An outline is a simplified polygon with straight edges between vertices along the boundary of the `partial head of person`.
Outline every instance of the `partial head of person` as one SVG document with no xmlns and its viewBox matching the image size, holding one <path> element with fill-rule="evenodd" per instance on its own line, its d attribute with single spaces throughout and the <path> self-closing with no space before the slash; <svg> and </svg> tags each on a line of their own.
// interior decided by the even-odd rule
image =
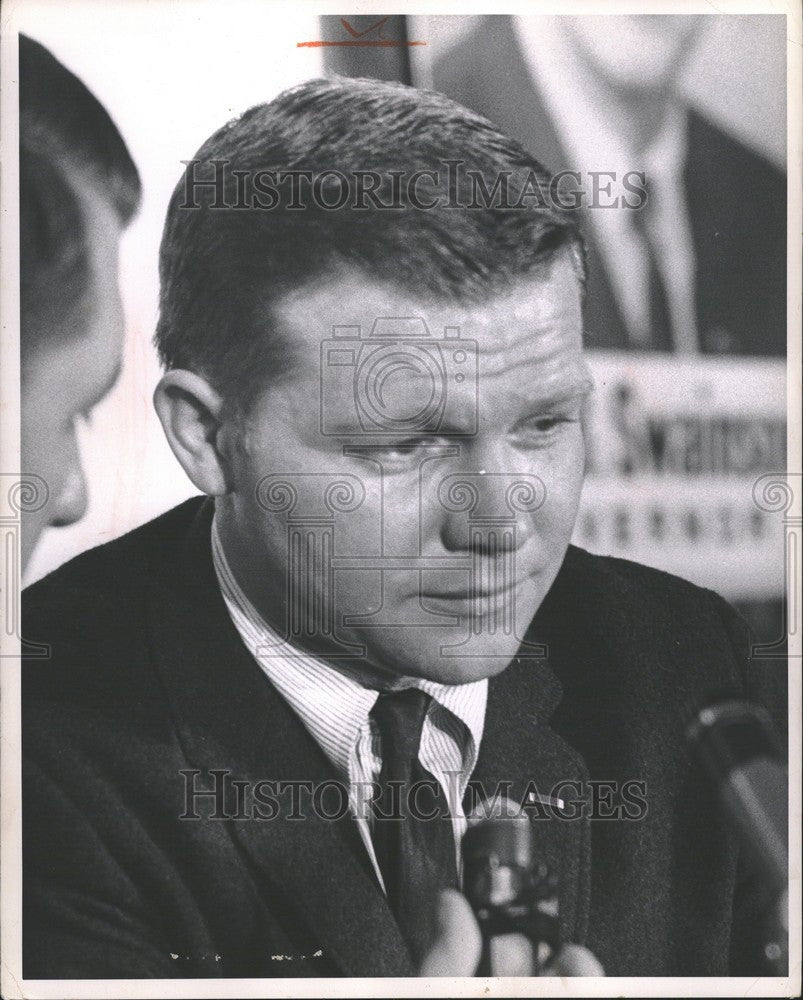
<svg viewBox="0 0 803 1000">
<path fill-rule="evenodd" d="M 406 675 L 459 684 L 498 673 L 510 662 L 563 561 L 577 513 L 584 466 L 581 408 L 591 383 L 582 352 L 583 246 L 572 215 L 549 201 L 549 178 L 535 159 L 484 119 L 440 95 L 378 81 L 333 79 L 305 82 L 216 131 L 191 161 L 170 202 L 161 250 L 161 306 L 156 341 L 166 371 L 154 398 L 172 450 L 195 485 L 216 500 L 216 528 L 231 569 L 245 594 L 282 640 L 316 653 L 370 685 L 391 687 Z"/>
<path fill-rule="evenodd" d="M 20 155 L 21 380 L 22 472 L 37 477 L 48 500 L 36 509 L 22 514 L 22 558 L 24 566 L 45 527 L 69 525 L 85 514 L 87 490 L 78 448 L 77 427 L 115 383 L 121 363 L 123 314 L 118 284 L 118 245 L 122 231 L 134 215 L 141 197 L 140 178 L 122 137 L 110 116 L 85 85 L 42 45 L 22 35 L 19 44 Z"/>
</svg>

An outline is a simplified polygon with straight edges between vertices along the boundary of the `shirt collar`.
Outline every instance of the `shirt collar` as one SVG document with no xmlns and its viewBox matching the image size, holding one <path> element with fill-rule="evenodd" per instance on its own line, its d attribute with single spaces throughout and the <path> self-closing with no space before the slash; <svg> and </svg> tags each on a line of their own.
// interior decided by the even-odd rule
<svg viewBox="0 0 803 1000">
<path fill-rule="evenodd" d="M 222 595 L 230 615 L 246 646 L 274 685 L 298 715 L 310 733 L 342 775 L 348 776 L 350 755 L 379 693 L 358 683 L 355 679 L 333 667 L 319 656 L 302 651 L 283 640 L 258 611 L 242 590 L 232 572 L 224 551 L 215 518 L 212 524 L 212 551 L 214 565 Z M 447 685 L 419 678 L 409 678 L 409 686 L 416 686 L 431 696 L 436 703 L 462 721 L 470 734 L 470 742 L 464 754 L 468 772 L 473 770 L 483 735 L 488 683 L 486 679 L 463 685 Z"/>
<path fill-rule="evenodd" d="M 473 765 L 466 770 L 471 771 L 478 756 L 484 728 L 488 683 L 487 678 L 464 685 L 446 685 L 423 679 L 419 679 L 414 682 L 416 686 L 432 697 L 435 702 L 461 720 L 467 728 L 471 740 L 471 744 L 465 759 Z"/>
</svg>

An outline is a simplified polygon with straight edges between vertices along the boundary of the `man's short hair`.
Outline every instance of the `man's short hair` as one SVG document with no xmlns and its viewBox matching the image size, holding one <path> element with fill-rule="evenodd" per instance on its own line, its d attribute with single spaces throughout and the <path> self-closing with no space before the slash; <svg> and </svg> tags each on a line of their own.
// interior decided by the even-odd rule
<svg viewBox="0 0 803 1000">
<path fill-rule="evenodd" d="M 335 78 L 309 81 L 284 92 L 269 103 L 256 106 L 215 132 L 188 163 L 169 205 L 160 253 L 160 314 L 155 341 L 165 367 L 189 369 L 205 376 L 226 399 L 243 404 L 282 368 L 283 348 L 271 334 L 271 307 L 283 295 L 350 265 L 373 279 L 394 283 L 407 291 L 458 301 L 480 300 L 508 286 L 568 247 L 583 285 L 585 251 L 571 213 L 531 193 L 521 208 L 500 207 L 501 193 L 483 200 L 482 188 L 468 186 L 466 171 L 478 172 L 489 194 L 498 178 L 505 178 L 510 204 L 534 181 L 544 194 L 549 190 L 549 177 L 536 159 L 485 119 L 440 94 L 375 80 Z M 387 209 L 379 208 L 370 197 L 354 197 L 367 171 L 379 176 L 378 198 Z M 414 173 L 433 171 L 413 190 L 409 182 Z M 462 172 L 463 191 L 455 196 L 453 179 Z M 479 195 L 475 207 L 463 207 L 474 195 Z"/>
<path fill-rule="evenodd" d="M 91 257 L 87 243 L 84 205 L 86 196 L 103 199 L 111 206 L 123 226 L 131 220 L 141 200 L 141 187 L 138 172 L 119 131 L 102 105 L 79 79 L 61 64 L 44 46 L 21 34 L 19 40 L 20 162 L 21 339 L 22 358 L 31 357 L 43 343 L 67 340 L 81 333 L 91 282 Z M 81 186 L 92 194 L 82 194 Z"/>
</svg>

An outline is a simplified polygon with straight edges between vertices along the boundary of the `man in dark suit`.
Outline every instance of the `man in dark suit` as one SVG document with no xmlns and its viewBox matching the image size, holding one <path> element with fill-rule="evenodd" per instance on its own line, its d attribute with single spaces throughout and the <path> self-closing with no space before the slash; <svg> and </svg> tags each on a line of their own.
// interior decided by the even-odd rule
<svg viewBox="0 0 803 1000">
<path fill-rule="evenodd" d="M 698 16 L 621 16 L 597 17 L 482 17 L 472 31 L 439 59 L 433 69 L 433 87 L 488 118 L 527 148 L 538 150 L 541 161 L 556 175 L 565 171 L 579 172 L 579 180 L 564 179 L 562 197 L 569 203 L 581 187 L 585 192 L 580 213 L 588 243 L 589 273 L 586 340 L 588 347 L 783 356 L 786 351 L 786 175 L 686 104 L 676 91 L 678 80 L 701 25 Z M 649 196 L 643 211 L 621 207 L 630 197 L 622 179 L 630 171 L 644 173 Z"/>
<path fill-rule="evenodd" d="M 26 666 L 23 696 L 25 977 L 404 976 L 431 970 L 437 908 L 460 900 L 461 839 L 476 792 L 505 795 L 532 817 L 540 855 L 558 881 L 562 940 L 587 945 L 613 975 L 721 975 L 748 967 L 761 896 L 684 750 L 687 711 L 716 687 L 759 698 L 772 680 L 751 667 L 744 625 L 720 597 L 665 574 L 569 547 L 583 476 L 582 404 L 591 386 L 582 351 L 583 252 L 571 213 L 544 203 L 529 211 L 455 210 L 444 164 L 450 156 L 471 162 L 488 184 L 508 170 L 514 192 L 546 177 L 538 162 L 489 123 L 444 98 L 397 85 L 359 81 L 307 82 L 215 132 L 191 162 L 170 203 L 161 254 L 162 299 L 157 341 L 166 369 L 154 401 L 180 464 L 204 495 L 107 545 L 79 557 L 25 592 L 25 635 L 52 645 L 52 660 Z"/>
</svg>

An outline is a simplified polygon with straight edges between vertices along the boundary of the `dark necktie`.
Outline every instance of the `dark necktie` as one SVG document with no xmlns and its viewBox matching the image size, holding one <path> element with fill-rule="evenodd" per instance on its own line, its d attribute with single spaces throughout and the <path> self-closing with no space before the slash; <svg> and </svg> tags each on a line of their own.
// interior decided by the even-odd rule
<svg viewBox="0 0 803 1000">
<path fill-rule="evenodd" d="M 418 755 L 424 721 L 431 698 L 419 689 L 406 690 L 380 696 L 371 712 L 380 732 L 382 764 L 379 781 L 380 791 L 374 802 L 373 843 L 390 905 L 415 960 L 420 961 L 433 939 L 438 892 L 444 887 L 457 888 L 457 878 L 454 837 L 446 799 L 437 781 L 419 762 Z"/>
<path fill-rule="evenodd" d="M 648 273 L 649 317 L 650 326 L 648 342 L 644 345 L 648 350 L 661 351 L 672 351 L 673 347 L 670 306 L 666 288 L 658 262 L 656 248 L 648 224 L 649 217 L 652 213 L 649 190 L 645 184 L 647 199 L 644 206 L 631 212 L 631 217 L 634 227 L 639 235 L 645 250 Z"/>
</svg>

